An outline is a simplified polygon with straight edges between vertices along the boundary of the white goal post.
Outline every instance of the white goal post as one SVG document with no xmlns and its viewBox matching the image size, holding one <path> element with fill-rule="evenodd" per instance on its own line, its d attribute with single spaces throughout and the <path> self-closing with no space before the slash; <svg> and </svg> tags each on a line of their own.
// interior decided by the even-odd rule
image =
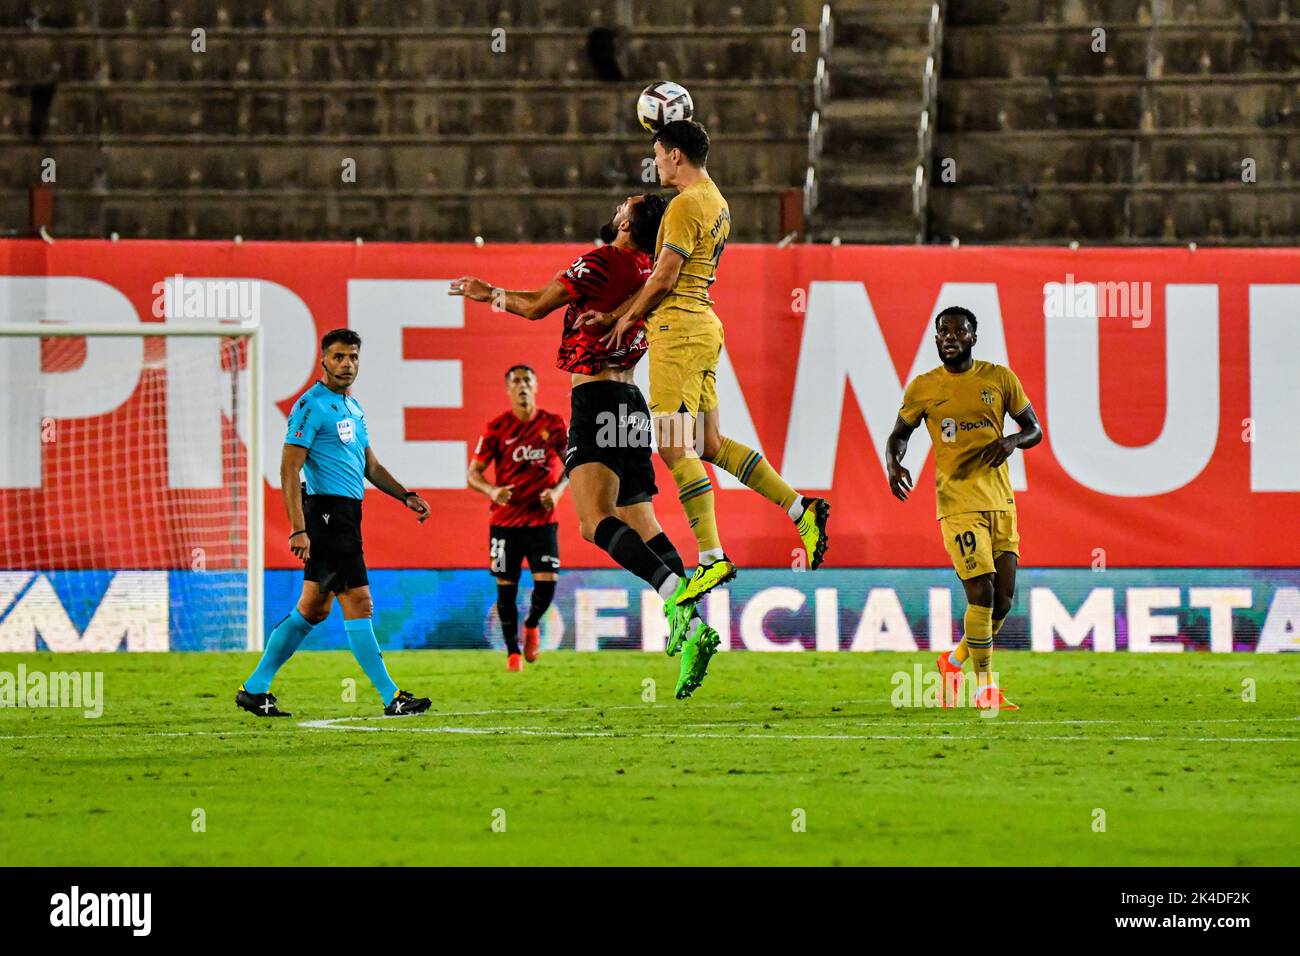
<svg viewBox="0 0 1300 956">
<path fill-rule="evenodd" d="M 116 324 L 7 321 L 0 307 L 0 650 L 79 650 L 262 649 L 263 642 L 264 530 L 262 403 L 263 349 L 260 322 L 136 322 Z"/>
</svg>

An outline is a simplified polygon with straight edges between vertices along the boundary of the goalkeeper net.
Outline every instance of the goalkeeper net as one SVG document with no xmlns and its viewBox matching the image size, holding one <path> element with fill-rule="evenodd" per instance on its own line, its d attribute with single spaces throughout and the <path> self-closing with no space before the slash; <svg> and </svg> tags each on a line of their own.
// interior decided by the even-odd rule
<svg viewBox="0 0 1300 956">
<path fill-rule="evenodd" d="M 6 321 L 0 316 L 0 651 L 241 650 L 261 647 L 262 505 L 258 391 L 259 338 L 256 325 L 138 323 L 122 326 L 64 326 Z"/>
</svg>

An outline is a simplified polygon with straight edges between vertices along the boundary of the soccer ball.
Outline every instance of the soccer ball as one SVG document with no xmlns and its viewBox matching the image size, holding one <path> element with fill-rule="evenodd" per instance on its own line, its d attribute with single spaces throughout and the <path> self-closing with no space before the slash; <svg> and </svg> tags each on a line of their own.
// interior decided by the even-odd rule
<svg viewBox="0 0 1300 956">
<path fill-rule="evenodd" d="M 637 114 L 642 127 L 651 132 L 656 132 L 665 124 L 676 121 L 692 119 L 694 110 L 692 98 L 684 87 L 671 81 L 657 80 L 642 91 L 637 102 Z"/>
</svg>

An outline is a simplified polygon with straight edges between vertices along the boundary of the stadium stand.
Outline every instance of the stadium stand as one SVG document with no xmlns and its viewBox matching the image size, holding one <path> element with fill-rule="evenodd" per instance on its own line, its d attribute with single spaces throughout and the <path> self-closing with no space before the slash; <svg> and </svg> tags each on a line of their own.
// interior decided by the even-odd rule
<svg viewBox="0 0 1300 956">
<path fill-rule="evenodd" d="M 645 187 L 648 139 L 631 108 L 638 90 L 654 78 L 671 77 L 691 88 L 718 148 L 709 166 L 728 190 L 739 240 L 780 239 L 780 195 L 804 182 L 819 3 L 798 0 L 721 3 L 669 0 L 653 5 L 605 0 L 582 4 L 531 2 L 457 3 L 428 0 L 277 0 L 247 5 L 203 0 L 103 1 L 92 12 L 77 4 L 0 2 L 0 136 L 8 161 L 0 171 L 0 227 L 9 234 L 27 232 L 29 186 L 39 181 L 45 158 L 56 161 L 54 234 L 191 237 L 423 239 L 560 240 L 589 237 L 619 199 Z M 795 50 L 794 27 L 814 32 L 807 47 Z M 193 52 L 195 26 L 204 28 L 205 52 Z M 355 160 L 355 183 L 343 180 L 346 159 Z"/>
<path fill-rule="evenodd" d="M 776 241 L 804 224 L 788 201 L 802 185 L 807 238 L 825 241 L 1165 242 L 1282 243 L 1300 240 L 1300 119 L 1300 0 L 774 0 L 741 3 L 517 0 L 464 4 L 431 0 L 272 0 L 250 5 L 218 0 L 104 0 L 96 4 L 0 0 L 0 233 L 28 233 L 33 188 L 50 175 L 55 235 L 443 240 L 549 241 L 588 238 L 618 198 L 646 187 L 648 148 L 630 103 L 650 79 L 670 77 L 691 89 L 717 146 L 710 166 L 731 201 L 739 241 Z"/>
<path fill-rule="evenodd" d="M 1295 243 L 1300 237 L 1300 116 L 1296 112 L 1300 79 L 1300 5 L 1293 0 L 949 0 L 934 155 L 955 161 L 955 182 L 931 179 L 929 239 L 956 237 L 978 241 L 1091 241 L 1149 243 L 1202 241 L 1225 244 Z"/>
</svg>

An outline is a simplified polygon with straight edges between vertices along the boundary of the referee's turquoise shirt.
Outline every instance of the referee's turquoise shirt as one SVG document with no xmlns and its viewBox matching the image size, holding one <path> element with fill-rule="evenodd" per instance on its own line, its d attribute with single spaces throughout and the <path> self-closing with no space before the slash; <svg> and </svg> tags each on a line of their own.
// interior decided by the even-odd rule
<svg viewBox="0 0 1300 956">
<path fill-rule="evenodd" d="M 308 450 L 303 472 L 308 494 L 346 497 L 363 499 L 366 453 L 369 443 L 364 413 L 358 402 L 349 396 L 334 392 L 318 381 L 298 399 L 288 421 L 286 444 L 301 446 Z"/>
</svg>

